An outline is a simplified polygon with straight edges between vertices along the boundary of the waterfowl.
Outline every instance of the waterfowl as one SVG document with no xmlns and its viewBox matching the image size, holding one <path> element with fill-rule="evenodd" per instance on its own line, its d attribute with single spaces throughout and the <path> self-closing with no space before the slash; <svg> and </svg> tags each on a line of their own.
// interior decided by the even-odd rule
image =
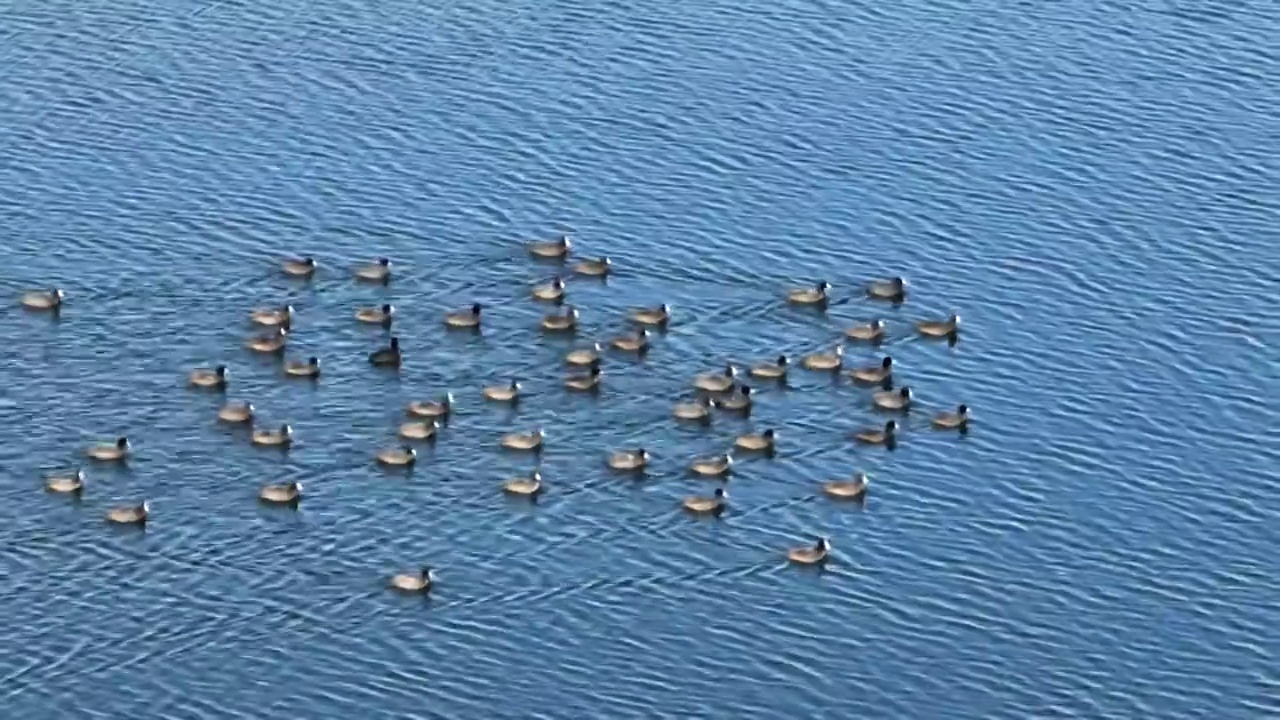
<svg viewBox="0 0 1280 720">
<path fill-rule="evenodd" d="M 696 376 L 693 383 L 695 388 L 709 392 L 726 392 L 733 388 L 739 370 L 731 363 L 727 363 L 722 372 L 715 372 L 700 374 Z"/>
<path fill-rule="evenodd" d="M 824 281 L 810 288 L 791 289 L 787 291 L 786 297 L 789 302 L 794 304 L 813 305 L 826 303 L 829 298 L 828 292 L 831 288 L 830 284 Z"/>
<path fill-rule="evenodd" d="M 723 476 L 730 473 L 734 459 L 728 454 L 717 455 L 695 458 L 690 465 L 690 470 L 695 474 L 703 476 Z"/>
<path fill-rule="evenodd" d="M 605 256 L 597 259 L 585 259 L 578 262 L 573 266 L 573 270 L 578 274 L 587 276 L 600 277 L 607 276 L 611 271 L 612 264 L 609 257 Z"/>
<path fill-rule="evenodd" d="M 432 568 L 425 566 L 415 573 L 405 573 L 397 574 L 389 580 L 389 587 L 398 591 L 414 593 L 428 593 L 434 580 Z"/>
<path fill-rule="evenodd" d="M 231 423 L 245 423 L 253 420 L 255 412 L 255 408 L 251 403 L 245 402 L 228 402 L 218 409 L 217 418 L 221 421 Z"/>
<path fill-rule="evenodd" d="M 301 377 L 316 378 L 320 376 L 321 372 L 320 362 L 318 358 L 314 356 L 305 361 L 292 360 L 287 362 L 284 367 L 285 374 L 292 377 Z"/>
<path fill-rule="evenodd" d="M 391 324 L 396 310 L 392 304 L 384 304 L 380 307 L 362 307 L 357 309 L 354 314 L 355 318 L 360 322 L 372 324 L 378 324 L 386 326 Z"/>
<path fill-rule="evenodd" d="M 103 461 L 118 461 L 126 459 L 130 452 L 131 448 L 130 442 L 127 438 L 122 436 L 113 443 L 108 443 L 93 445 L 86 450 L 87 456 L 93 459 Z"/>
<path fill-rule="evenodd" d="M 262 308 L 251 311 L 249 316 L 251 321 L 256 324 L 271 327 L 282 326 L 287 327 L 291 325 L 294 309 L 292 305 L 287 305 L 282 308 Z"/>
<path fill-rule="evenodd" d="M 505 481 L 502 486 L 504 491 L 509 494 L 528 496 L 534 496 L 540 493 L 543 487 L 541 475 L 539 471 L 535 470 L 527 477 L 515 478 Z"/>
<path fill-rule="evenodd" d="M 564 384 L 567 389 L 581 392 L 592 391 L 599 389 L 601 380 L 601 368 L 598 360 L 591 365 L 589 371 L 584 374 L 578 374 L 572 375 L 566 379 Z"/>
<path fill-rule="evenodd" d="M 408 446 L 390 447 L 378 450 L 375 457 L 378 462 L 385 465 L 402 466 L 413 465 L 416 461 L 416 450 Z"/>
<path fill-rule="evenodd" d="M 690 496 L 683 499 L 682 504 L 683 508 L 691 512 L 699 514 L 720 514 L 727 506 L 727 500 L 728 494 L 724 488 L 717 488 L 712 497 L 696 496 Z"/>
<path fill-rule="evenodd" d="M 447 417 L 451 412 L 454 400 L 452 392 L 448 392 L 440 400 L 414 401 L 408 404 L 406 411 L 411 416 L 430 418 Z"/>
<path fill-rule="evenodd" d="M 509 384 L 501 385 L 487 386 L 483 388 L 483 395 L 486 399 L 497 402 L 514 403 L 520 399 L 521 383 L 513 379 Z"/>
<path fill-rule="evenodd" d="M 883 429 L 875 428 L 867 428 L 857 431 L 853 434 L 854 439 L 865 444 L 882 444 L 887 445 L 896 441 L 897 422 L 893 420 L 889 420 L 884 424 Z"/>
<path fill-rule="evenodd" d="M 537 257 L 548 258 L 565 258 L 572 252 L 572 243 L 569 235 L 563 235 L 556 240 L 546 241 L 536 241 L 527 243 L 526 247 L 530 254 Z"/>
<path fill-rule="evenodd" d="M 35 290 L 26 292 L 20 297 L 20 302 L 23 307 L 33 310 L 55 310 L 60 308 L 64 299 L 64 291 L 58 288 L 45 291 Z"/>
<path fill-rule="evenodd" d="M 282 424 L 278 430 L 255 428 L 251 438 L 253 444 L 264 446 L 279 446 L 286 447 L 292 444 L 293 436 L 291 427 L 287 424 Z"/>
<path fill-rule="evenodd" d="M 301 482 L 293 481 L 288 483 L 278 484 L 268 484 L 259 489 L 258 498 L 264 502 L 282 504 L 292 504 L 300 501 L 303 487 Z"/>
<path fill-rule="evenodd" d="M 742 385 L 738 391 L 728 395 L 713 399 L 713 404 L 719 409 L 732 412 L 747 413 L 752 409 L 753 403 L 751 395 L 752 389 L 748 386 Z"/>
<path fill-rule="evenodd" d="M 642 353 L 648 350 L 649 346 L 649 332 L 642 327 L 638 332 L 618 337 L 611 340 L 612 347 L 622 351 L 638 353 Z"/>
<path fill-rule="evenodd" d="M 367 356 L 370 363 L 376 366 L 399 366 L 402 361 L 402 354 L 398 337 L 394 336 L 390 338 L 388 346 L 372 352 Z"/>
<path fill-rule="evenodd" d="M 608 459 L 609 468 L 622 471 L 637 471 L 642 470 L 647 466 L 650 456 L 647 450 L 643 448 L 621 450 L 611 453 Z"/>
<path fill-rule="evenodd" d="M 281 268 L 284 274 L 295 277 L 304 277 L 309 278 L 315 274 L 317 267 L 317 263 L 313 257 L 310 256 L 301 258 L 289 258 L 282 261 Z"/>
<path fill-rule="evenodd" d="M 192 386 L 206 388 L 225 388 L 228 381 L 226 365 L 220 365 L 212 369 L 196 369 L 191 371 L 188 376 L 188 383 Z"/>
<path fill-rule="evenodd" d="M 262 335 L 251 337 L 246 343 L 246 347 L 253 351 L 264 353 L 280 353 L 285 349 L 287 340 L 288 330 L 282 326 L 278 326 L 272 333 L 266 335 Z"/>
<path fill-rule="evenodd" d="M 380 282 L 385 283 L 390 280 L 391 264 L 390 259 L 383 257 L 374 262 L 358 266 L 355 270 L 355 277 L 359 280 L 369 282 Z"/>
<path fill-rule="evenodd" d="M 789 549 L 787 554 L 789 561 L 799 564 L 812 565 L 824 562 L 827 558 L 830 550 L 830 544 L 827 538 L 818 538 L 814 546 L 794 548 Z"/>
<path fill-rule="evenodd" d="M 568 307 L 563 314 L 549 314 L 543 317 L 541 321 L 541 329 L 550 332 L 567 332 L 574 331 L 578 328 L 579 312 L 575 307 Z"/>
<path fill-rule="evenodd" d="M 761 452 L 773 452 L 775 449 L 775 440 L 776 434 L 774 429 L 767 429 L 759 433 L 753 433 L 740 435 L 735 440 L 735 447 L 742 450 Z"/>
<path fill-rule="evenodd" d="M 886 356 L 879 363 L 861 368 L 857 368 L 849 372 L 850 377 L 857 382 L 868 384 L 879 384 L 892 377 L 893 365 L 893 360 L 891 356 Z"/>
<path fill-rule="evenodd" d="M 515 432 L 504 435 L 501 440 L 501 445 L 506 448 L 514 450 L 538 450 L 542 449 L 544 440 L 544 432 L 540 427 L 533 430 L 525 432 Z"/>
<path fill-rule="evenodd" d="M 934 428 L 941 429 L 967 429 L 969 416 L 969 410 L 966 404 L 959 404 L 954 412 L 950 411 L 944 411 L 939 413 L 933 417 L 931 423 Z"/>
<path fill-rule="evenodd" d="M 803 358 L 802 363 L 803 367 L 813 370 L 826 370 L 835 371 L 840 369 L 843 365 L 844 349 L 842 345 L 836 345 L 832 351 L 828 353 L 824 353 L 820 352 L 807 355 Z"/>
<path fill-rule="evenodd" d="M 149 501 L 145 500 L 138 505 L 122 506 L 118 506 L 109 510 L 106 516 L 109 522 L 120 524 L 136 524 L 140 525 L 146 523 L 149 517 Z"/>
<path fill-rule="evenodd" d="M 600 342 L 595 342 L 592 346 L 585 348 L 580 348 L 569 351 L 565 357 L 565 363 L 572 365 L 589 365 L 598 360 L 604 349 Z"/>
<path fill-rule="evenodd" d="M 881 319 L 876 319 L 864 324 L 857 325 L 847 328 L 844 333 L 849 340 L 869 342 L 880 342 L 884 337 L 885 323 Z"/>
<path fill-rule="evenodd" d="M 825 494 L 838 499 L 860 499 L 865 496 L 868 485 L 868 478 L 865 472 L 860 472 L 853 478 L 849 480 L 836 480 L 823 483 L 822 488 Z"/>
<path fill-rule="evenodd" d="M 932 320 L 920 321 L 916 323 L 917 332 L 923 336 L 933 338 L 938 338 L 947 337 L 958 333 L 960 321 L 959 315 L 953 313 L 948 319 L 941 321 Z"/>
<path fill-rule="evenodd" d="M 765 379 L 781 380 L 786 378 L 789 364 L 789 358 L 785 355 L 780 355 L 776 361 L 757 364 L 750 369 L 749 374 L 754 377 Z"/>
<path fill-rule="evenodd" d="M 710 411 L 710 402 L 708 398 L 701 397 L 693 401 L 679 403 L 673 408 L 673 413 L 676 418 L 682 420 L 691 420 L 709 423 L 711 418 Z"/>
<path fill-rule="evenodd" d="M 72 471 L 62 471 L 51 473 L 45 476 L 44 483 L 46 490 L 57 493 L 81 493 L 85 484 L 85 476 L 83 470 L 76 469 Z"/>
<path fill-rule="evenodd" d="M 873 398 L 873 403 L 876 408 L 881 410 L 896 411 L 901 411 L 909 409 L 912 399 L 912 390 L 905 386 L 896 391 L 892 390 L 885 390 L 874 393 Z"/>
<path fill-rule="evenodd" d="M 445 314 L 444 319 L 446 326 L 453 328 L 473 329 L 480 328 L 482 307 L 481 303 L 474 303 L 468 310 L 464 310 L 451 312 Z"/>
<path fill-rule="evenodd" d="M 558 301 L 564 298 L 565 294 L 565 283 L 561 277 L 557 276 L 549 282 L 535 286 L 532 291 L 532 295 L 534 299 L 548 301 Z"/>
<path fill-rule="evenodd" d="M 671 307 L 665 303 L 655 308 L 640 308 L 632 309 L 629 313 L 629 318 L 633 321 L 643 325 L 664 326 L 671 320 Z"/>
<path fill-rule="evenodd" d="M 399 436 L 406 439 L 417 440 L 425 440 L 434 439 L 438 431 L 438 423 L 434 420 L 428 421 L 417 421 L 407 422 L 400 425 L 398 431 Z"/>
<path fill-rule="evenodd" d="M 868 298 L 900 302 L 905 299 L 907 282 L 899 276 L 887 279 L 879 279 L 871 281 L 866 288 L 866 294 Z"/>
</svg>

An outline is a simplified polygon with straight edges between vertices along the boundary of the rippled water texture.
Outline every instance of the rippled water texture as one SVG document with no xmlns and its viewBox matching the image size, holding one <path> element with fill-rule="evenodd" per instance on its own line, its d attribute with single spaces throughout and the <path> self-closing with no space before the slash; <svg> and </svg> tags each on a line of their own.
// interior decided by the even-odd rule
<svg viewBox="0 0 1280 720">
<path fill-rule="evenodd" d="M 0 4 L 0 290 L 1 386 L 0 707 L 5 718 L 134 717 L 199 718 L 505 717 L 1264 718 L 1280 714 L 1277 350 L 1280 11 L 1273 2 L 715 2 L 129 2 L 15 2 Z M 880 420 L 862 388 L 798 370 L 789 389 L 761 385 L 753 418 L 677 428 L 669 413 L 696 371 L 831 347 L 847 324 L 882 316 L 890 322 L 888 350 L 919 403 L 895 452 L 852 445 L 848 431 Z M 610 283 L 570 282 L 590 338 L 622 331 L 626 307 L 671 302 L 677 319 L 643 362 L 610 356 L 598 399 L 560 390 L 562 341 L 540 338 L 527 286 L 555 271 L 524 256 L 519 241 L 566 232 L 619 267 Z M 768 426 L 783 438 L 777 459 L 741 459 L 721 521 L 685 517 L 678 499 L 716 486 L 684 474 L 693 455 L 723 450 L 736 432 Z M 230 397 L 253 400 L 266 423 L 291 422 L 298 446 L 282 456 L 212 422 L 218 398 L 182 388 L 186 369 L 223 362 L 233 369 Z M 378 470 L 371 453 L 391 441 L 405 401 L 455 391 L 458 415 L 412 475 Z M 322 358 L 320 383 L 283 381 L 274 365 L 242 350 L 248 308 L 286 302 L 300 311 L 291 356 Z M 41 472 L 74 461 L 85 444 L 120 434 L 133 438 L 137 456 L 127 469 L 93 467 L 80 503 L 40 492 Z M 533 462 L 496 449 L 500 433 L 546 425 L 546 496 L 536 506 L 502 498 L 498 485 Z M 407 358 L 400 374 L 376 371 L 363 358 L 387 336 L 351 319 L 357 305 L 395 302 Z M 440 582 L 428 601 L 390 596 L 385 578 L 425 562 L 437 567 Z M 832 537 L 836 554 L 825 573 L 786 567 L 782 552 L 821 533 Z M 953 311 L 962 313 L 965 331 L 956 347 L 914 340 L 909 322 Z M 635 481 L 605 472 L 604 452 L 638 444 L 654 451 L 651 477 Z M 858 283 L 895 272 L 909 278 L 911 297 L 900 309 L 859 299 Z M 821 498 L 817 483 L 863 469 L 873 476 L 865 506 Z M 107 507 L 146 496 L 155 504 L 146 532 L 119 532 L 102 522 Z M 59 321 L 16 308 L 22 288 L 64 286 L 69 302 Z M 826 314 L 784 307 L 785 287 L 829 280 L 836 298 Z M 444 333 L 441 312 L 482 301 L 491 323 L 482 337 Z M 298 477 L 309 491 L 299 510 L 260 508 L 256 487 Z M 273 263 L 287 253 L 314 253 L 324 268 L 310 286 L 281 280 Z M 515 412 L 481 403 L 480 386 L 517 376 L 530 394 Z M 972 405 L 975 427 L 966 437 L 927 430 L 927 411 Z M 350 265 L 389 255 L 398 274 L 388 288 L 355 285 Z M 872 348 L 849 346 L 851 363 L 879 358 Z"/>
</svg>

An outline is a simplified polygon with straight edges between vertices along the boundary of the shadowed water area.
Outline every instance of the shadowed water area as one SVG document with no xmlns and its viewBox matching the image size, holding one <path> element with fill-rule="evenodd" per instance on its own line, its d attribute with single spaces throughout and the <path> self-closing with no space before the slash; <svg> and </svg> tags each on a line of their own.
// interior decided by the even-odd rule
<svg viewBox="0 0 1280 720">
<path fill-rule="evenodd" d="M 84 2 L 0 3 L 0 420 L 0 708 L 5 718 L 802 718 L 1264 718 L 1280 714 L 1278 367 L 1280 8 L 1267 2 L 656 2 Z M 794 369 L 788 387 L 756 382 L 753 415 L 690 428 L 670 417 L 697 372 L 830 349 L 848 326 L 882 316 L 890 327 L 883 347 L 847 346 L 850 367 L 889 355 L 917 399 L 895 450 L 853 444 L 849 432 L 884 420 L 849 378 Z M 574 342 L 542 336 L 530 288 L 559 269 L 530 259 L 520 243 L 565 232 L 582 255 L 610 255 L 617 271 L 608 282 L 571 278 L 567 296 L 583 317 L 579 342 L 622 333 L 628 307 L 671 303 L 675 319 L 642 360 L 610 353 L 598 396 L 565 393 L 561 357 Z M 679 499 L 719 486 L 685 472 L 694 455 L 726 451 L 737 433 L 777 428 L 778 456 L 738 460 L 722 518 L 690 518 Z M 455 393 L 456 414 L 411 473 L 378 468 L 372 453 L 392 443 L 406 402 Z M 190 368 L 229 365 L 229 398 L 253 401 L 265 425 L 292 424 L 297 439 L 290 452 L 260 448 L 213 419 L 224 396 L 183 387 Z M 319 382 L 284 380 L 277 363 L 243 350 L 250 308 L 290 303 L 298 310 L 287 357 L 322 359 Z M 127 467 L 92 466 L 80 501 L 41 492 L 42 472 L 82 461 L 83 447 L 124 434 L 135 447 Z M 534 458 L 498 450 L 501 434 L 545 426 L 544 495 L 536 504 L 503 497 L 500 482 L 535 468 Z M 390 334 L 353 320 L 356 307 L 394 302 L 405 361 L 399 372 L 371 368 L 366 359 Z M 391 595 L 386 578 L 427 563 L 439 574 L 430 598 Z M 909 299 L 899 307 L 862 298 L 864 281 L 897 273 L 909 279 Z M 824 571 L 788 567 L 785 549 L 830 536 L 834 554 Z M 831 501 L 819 484 L 864 470 L 872 477 L 865 504 Z M 608 471 L 607 452 L 641 445 L 654 454 L 642 480 Z M 68 303 L 57 318 L 17 307 L 24 289 L 62 286 Z M 912 322 L 961 313 L 959 344 L 918 341 Z M 785 289 L 826 280 L 834 286 L 826 312 L 786 306 Z M 445 332 L 441 315 L 478 301 L 487 308 L 483 335 Z M 256 503 L 260 485 L 296 479 L 307 489 L 297 510 Z M 970 405 L 974 428 L 965 436 L 928 429 L 931 413 Z M 150 498 L 146 530 L 107 526 L 108 508 Z M 483 402 L 480 387 L 519 378 L 527 395 L 516 410 Z M 386 287 L 355 284 L 352 265 L 387 255 L 395 277 Z M 321 268 L 310 284 L 280 277 L 280 258 L 314 254 Z"/>
</svg>

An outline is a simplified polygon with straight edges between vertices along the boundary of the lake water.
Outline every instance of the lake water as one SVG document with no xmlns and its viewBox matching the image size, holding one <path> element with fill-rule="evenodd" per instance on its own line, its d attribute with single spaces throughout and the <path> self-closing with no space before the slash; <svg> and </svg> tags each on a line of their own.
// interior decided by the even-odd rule
<svg viewBox="0 0 1280 720">
<path fill-rule="evenodd" d="M 1280 130 L 1280 7 L 1260 0 L 995 2 L 460 2 L 8 2 L 0 5 L 0 155 L 1 417 L 0 705 L 6 718 L 851 718 L 1262 718 L 1280 715 L 1280 482 L 1277 478 L 1280 375 Z M 831 347 L 847 324 L 880 316 L 891 324 L 887 350 L 919 401 L 896 451 L 854 446 L 848 431 L 878 421 L 862 388 L 797 370 L 789 389 L 760 386 L 753 418 L 677 428 L 669 412 L 699 370 Z M 677 319 L 642 362 L 610 357 L 600 397 L 571 397 L 559 388 L 565 342 L 540 338 L 527 287 L 555 270 L 527 259 L 519 242 L 562 232 L 618 265 L 610 283 L 570 282 L 589 338 L 621 332 L 626 307 L 670 302 Z M 685 476 L 688 461 L 749 428 L 779 428 L 779 456 L 739 462 L 724 518 L 701 522 L 678 511 L 679 498 L 717 485 Z M 266 423 L 291 422 L 298 442 L 288 455 L 256 448 L 212 421 L 220 398 L 182 387 L 190 367 L 229 364 L 233 398 L 253 400 Z M 371 453 L 391 441 L 405 402 L 449 391 L 458 395 L 457 416 L 411 477 L 377 469 Z M 241 350 L 249 308 L 287 302 L 299 310 L 290 356 L 319 355 L 326 371 L 318 385 L 282 381 L 275 365 Z M 93 467 L 80 503 L 40 492 L 41 472 L 76 460 L 87 442 L 129 435 L 137 455 L 127 469 Z M 533 462 L 495 450 L 500 433 L 541 423 L 551 433 L 542 465 L 549 492 L 536 506 L 503 499 L 497 485 Z M 355 306 L 393 301 L 407 358 L 400 374 L 375 371 L 364 359 L 387 335 L 352 321 Z M 385 578 L 429 562 L 440 576 L 429 601 L 391 596 Z M 608 450 L 641 444 L 655 453 L 645 481 L 615 477 L 602 464 Z M 840 505 L 819 495 L 818 483 L 859 470 L 873 476 L 865 505 Z M 900 309 L 860 300 L 860 283 L 889 273 L 907 276 L 912 296 Z M 958 346 L 915 341 L 909 323 L 956 310 L 964 319 Z M 296 478 L 309 490 L 298 511 L 263 509 L 253 499 L 259 484 Z M 440 313 L 478 300 L 490 308 L 483 337 L 445 334 Z M 822 533 L 836 548 L 824 573 L 787 567 L 782 553 Z M 154 503 L 146 532 L 119 532 L 102 521 L 107 507 L 145 497 Z M 836 299 L 825 314 L 784 307 L 785 287 L 829 280 Z M 21 289 L 59 285 L 68 293 L 60 321 L 16 308 Z M 530 395 L 514 413 L 483 404 L 479 387 L 519 376 Z M 961 402 L 975 409 L 967 437 L 927 430 L 927 413 Z M 380 254 L 394 259 L 396 278 L 386 289 L 353 284 L 348 268 Z M 323 270 L 310 286 L 280 279 L 274 263 L 291 253 L 316 255 Z M 849 346 L 850 363 L 876 360 L 875 349 Z"/>
</svg>

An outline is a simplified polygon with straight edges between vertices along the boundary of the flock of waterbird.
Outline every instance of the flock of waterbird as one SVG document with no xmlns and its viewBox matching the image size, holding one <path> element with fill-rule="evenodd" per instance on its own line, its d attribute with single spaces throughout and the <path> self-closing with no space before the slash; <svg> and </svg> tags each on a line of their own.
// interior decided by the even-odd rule
<svg viewBox="0 0 1280 720">
<path fill-rule="evenodd" d="M 585 393 L 598 391 L 603 380 L 602 362 L 608 351 L 640 355 L 651 349 L 651 329 L 663 330 L 673 321 L 671 307 L 632 308 L 627 315 L 635 331 L 567 351 L 564 362 L 572 368 L 563 382 L 567 391 Z M 743 370 L 730 362 L 723 369 L 699 374 L 692 381 L 696 399 L 676 402 L 671 413 L 676 421 L 710 424 L 716 412 L 750 415 L 754 401 L 750 386 L 740 381 Z M 373 460 L 387 466 L 413 466 L 418 458 L 412 442 L 432 442 L 452 412 L 455 396 L 450 392 L 438 398 L 412 401 L 404 409 L 408 419 L 398 427 L 401 445 L 379 448 Z M 319 358 L 283 359 L 295 315 L 292 306 L 251 310 L 249 321 L 270 331 L 247 339 L 246 349 L 279 357 L 284 375 L 316 380 L 322 374 Z M 846 370 L 854 383 L 872 388 L 871 406 L 884 413 L 906 413 L 914 400 L 909 386 L 893 387 L 893 359 L 888 355 L 875 364 Z M 774 456 L 776 436 L 773 428 L 737 436 L 729 453 L 693 458 L 688 467 L 691 474 L 724 481 L 732 474 L 735 452 Z M 532 258 L 565 263 L 574 275 L 607 279 L 614 267 L 609 257 L 578 259 L 568 235 L 557 239 L 524 243 Z M 255 426 L 255 407 L 247 401 L 226 401 L 216 413 L 219 422 L 248 427 L 252 444 L 288 448 L 294 435 L 288 423 L 276 428 Z M 533 300 L 555 303 L 559 309 L 543 317 L 539 324 L 543 332 L 570 334 L 579 329 L 578 309 L 564 303 L 567 291 L 562 274 L 531 288 Z M 834 373 L 846 372 L 843 341 L 829 351 L 803 355 L 798 365 L 807 371 Z M 863 501 L 869 484 L 866 473 L 858 472 L 849 479 L 824 482 L 821 491 L 834 499 Z M 901 276 L 871 281 L 861 290 L 867 298 L 899 304 L 906 302 L 907 284 Z M 651 460 L 645 448 L 612 450 L 605 459 L 609 468 L 622 473 L 643 473 Z M 43 485 L 49 492 L 81 494 L 87 481 L 82 467 L 75 467 L 46 474 Z M 747 376 L 761 382 L 785 383 L 792 364 L 786 354 L 745 367 Z M 954 313 L 947 318 L 917 321 L 914 330 L 925 338 L 957 342 L 961 318 Z M 257 496 L 261 502 L 296 506 L 304 496 L 302 483 L 297 481 L 262 486 Z M 718 515 L 728 506 L 728 494 L 722 484 L 712 495 L 684 497 L 681 507 L 693 514 Z M 881 426 L 858 429 L 850 437 L 859 444 L 896 447 L 899 424 L 891 418 Z M 58 289 L 26 291 L 19 301 L 27 310 L 56 313 L 64 306 L 64 291 Z M 546 438 L 542 427 L 501 435 L 500 445 L 508 450 L 540 453 Z M 112 442 L 93 445 L 84 450 L 89 459 L 100 462 L 126 462 L 132 452 L 129 439 L 123 436 Z M 467 308 L 444 313 L 443 322 L 448 329 L 478 332 L 483 324 L 483 308 L 478 302 Z M 192 388 L 226 391 L 229 381 L 227 366 L 190 370 L 186 381 Z M 825 309 L 832 286 L 822 281 L 812 287 L 786 290 L 786 303 Z M 400 591 L 427 593 L 433 584 L 432 569 L 428 566 L 391 577 L 389 586 Z M 150 516 L 150 502 L 144 499 L 138 504 L 110 508 L 105 517 L 111 523 L 145 526 Z M 792 563 L 814 565 L 826 562 L 832 545 L 822 536 L 815 543 L 786 550 Z M 886 324 L 878 319 L 844 329 L 845 341 L 878 345 L 885 337 Z M 930 424 L 935 429 L 968 432 L 969 408 L 961 403 L 955 409 L 934 413 Z M 540 472 L 504 481 L 500 489 L 507 494 L 535 498 L 545 489 Z M 353 269 L 356 281 L 386 284 L 392 280 L 392 263 L 385 257 Z M 319 266 L 312 257 L 284 259 L 279 268 L 285 275 L 305 282 L 313 278 Z M 391 304 L 356 309 L 354 319 L 392 329 L 396 311 Z M 371 365 L 398 368 L 402 359 L 399 338 L 392 334 L 386 346 L 368 353 Z M 491 403 L 518 404 L 522 391 L 519 381 L 482 388 L 482 396 Z"/>
</svg>

